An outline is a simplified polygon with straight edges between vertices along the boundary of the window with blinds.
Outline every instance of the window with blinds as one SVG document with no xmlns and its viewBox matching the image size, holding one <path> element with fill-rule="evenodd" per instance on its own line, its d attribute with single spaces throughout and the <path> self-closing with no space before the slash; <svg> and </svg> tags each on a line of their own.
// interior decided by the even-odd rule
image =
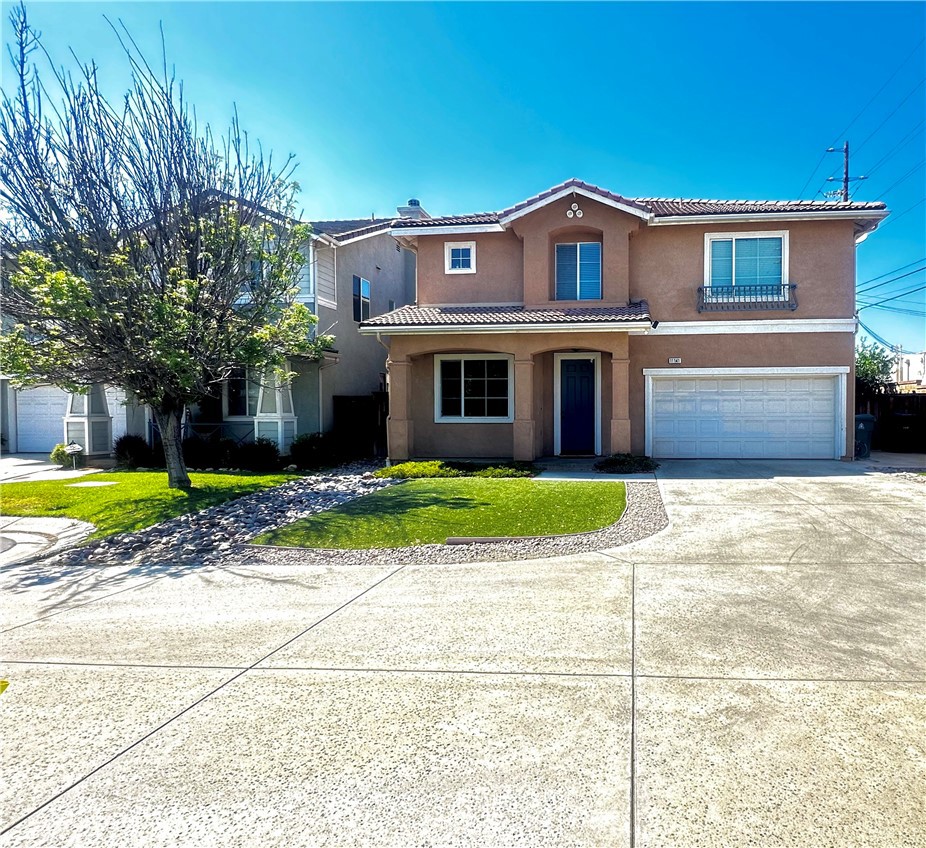
<svg viewBox="0 0 926 848">
<path fill-rule="evenodd" d="M 555 244 L 555 291 L 557 300 L 600 300 L 602 296 L 601 291 L 601 243 L 597 242 Z"/>
<path fill-rule="evenodd" d="M 783 239 L 779 236 L 773 237 L 715 238 L 710 241 L 710 269 L 709 284 L 714 290 L 744 286 L 775 288 L 783 284 Z"/>
</svg>

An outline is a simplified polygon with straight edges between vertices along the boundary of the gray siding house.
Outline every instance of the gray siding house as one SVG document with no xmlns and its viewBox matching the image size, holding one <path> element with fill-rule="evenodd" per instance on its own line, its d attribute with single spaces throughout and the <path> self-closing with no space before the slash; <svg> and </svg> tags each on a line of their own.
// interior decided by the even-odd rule
<svg viewBox="0 0 926 848">
<path fill-rule="evenodd" d="M 299 298 L 318 318 L 316 332 L 335 336 L 334 346 L 319 363 L 295 358 L 288 365 L 297 375 L 288 386 L 277 386 L 269 378 L 243 373 L 225 383 L 217 396 L 188 411 L 186 433 L 207 437 L 220 435 L 244 442 L 259 437 L 273 439 L 285 455 L 296 435 L 330 431 L 334 425 L 334 396 L 367 396 L 385 388 L 386 350 L 375 338 L 358 334 L 359 323 L 414 301 L 416 268 L 414 253 L 399 246 L 388 230 L 401 217 L 428 217 L 415 200 L 392 217 L 310 222 L 313 231 L 305 250 L 306 261 L 299 279 Z M 153 438 L 153 427 L 146 409 L 126 401 L 123 391 L 109 387 L 92 390 L 89 396 L 72 396 L 56 387 L 42 386 L 16 392 L 6 379 L 0 379 L 0 427 L 4 451 L 24 453 L 49 453 L 56 443 L 73 439 L 88 447 L 88 455 L 108 455 L 114 439 L 126 432 Z"/>
</svg>

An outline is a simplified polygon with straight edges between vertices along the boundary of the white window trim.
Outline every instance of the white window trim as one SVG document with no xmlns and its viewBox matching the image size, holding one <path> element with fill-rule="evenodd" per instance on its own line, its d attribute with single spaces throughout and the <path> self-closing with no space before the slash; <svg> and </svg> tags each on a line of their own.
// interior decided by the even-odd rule
<svg viewBox="0 0 926 848">
<path fill-rule="evenodd" d="M 467 241 L 465 242 L 444 242 L 445 262 L 445 274 L 476 274 L 476 241 Z M 459 268 L 455 269 L 451 268 L 451 249 L 470 248 L 471 268 Z"/>
<path fill-rule="evenodd" d="M 592 360 L 595 367 L 595 455 L 599 457 L 602 453 L 601 442 L 601 354 L 597 352 L 554 353 L 554 455 L 561 456 L 561 419 L 562 415 L 561 400 L 561 361 L 566 360 Z"/>
<path fill-rule="evenodd" d="M 834 459 L 838 460 L 846 455 L 847 427 L 847 380 L 850 369 L 848 366 L 797 366 L 793 367 L 753 367 L 683 368 L 679 369 L 665 368 L 644 368 L 645 388 L 644 404 L 645 416 L 644 428 L 645 438 L 644 454 L 652 457 L 653 445 L 654 396 L 653 387 L 654 378 L 677 377 L 772 376 L 813 375 L 832 376 L 836 378 L 835 409 L 836 420 L 834 452 Z"/>
<path fill-rule="evenodd" d="M 602 300 L 603 290 L 603 260 L 604 256 L 603 243 L 598 241 L 572 242 L 556 242 L 554 245 L 554 296 L 558 285 L 558 280 L 556 274 L 556 248 L 559 246 L 566 246 L 577 245 L 577 265 L 575 295 L 577 295 L 573 298 L 555 298 L 556 300 L 567 301 L 577 301 L 588 302 L 598 300 Z M 599 244 L 601 251 L 599 265 L 599 296 L 596 298 L 589 298 L 583 299 L 579 297 L 581 265 L 580 254 L 581 254 L 580 247 L 585 244 Z"/>
<path fill-rule="evenodd" d="M 242 379 L 235 377 L 231 377 L 222 381 L 222 414 L 223 420 L 238 422 L 247 421 L 254 421 L 257 416 L 248 414 L 242 415 L 229 415 L 229 404 L 228 385 L 230 379 Z M 257 382 L 251 378 L 252 372 L 252 368 L 245 368 L 245 374 L 244 379 L 246 383 L 251 382 Z M 256 402 L 258 412 L 260 408 L 260 388 Z M 247 404 L 247 389 L 246 387 L 245 394 L 246 406 Z"/>
<path fill-rule="evenodd" d="M 757 301 L 790 300 L 790 293 L 785 287 L 790 285 L 789 268 L 789 230 L 782 231 L 725 232 L 717 233 L 705 233 L 704 240 L 704 278 L 705 300 L 711 302 L 724 302 L 738 299 L 735 295 L 736 284 L 735 273 L 735 239 L 764 238 L 780 238 L 782 243 L 782 277 L 778 297 L 750 298 Z M 730 240 L 734 240 L 734 261 L 732 287 L 734 291 L 734 297 L 711 294 L 711 243 L 715 240 Z"/>
<path fill-rule="evenodd" d="M 514 419 L 514 356 L 508 354 L 474 353 L 470 354 L 434 354 L 434 423 L 456 423 L 460 424 L 483 423 L 512 423 Z M 454 361 L 465 360 L 505 360 L 508 364 L 508 401 L 509 415 L 505 417 L 483 417 L 441 416 L 441 363 L 446 360 Z"/>
</svg>

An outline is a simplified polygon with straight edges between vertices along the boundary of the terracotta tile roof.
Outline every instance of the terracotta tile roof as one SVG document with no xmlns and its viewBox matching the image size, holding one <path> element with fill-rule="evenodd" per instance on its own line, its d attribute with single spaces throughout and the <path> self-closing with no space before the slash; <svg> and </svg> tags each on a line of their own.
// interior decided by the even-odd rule
<svg viewBox="0 0 926 848">
<path fill-rule="evenodd" d="M 737 200 L 662 198 L 628 198 L 576 179 L 571 179 L 499 212 L 488 212 L 420 219 L 402 219 L 395 222 L 392 228 L 426 228 L 434 226 L 452 226 L 494 224 L 507 217 L 551 197 L 565 189 L 577 188 L 638 210 L 657 219 L 661 217 L 742 214 L 762 214 L 854 211 L 865 212 L 886 210 L 884 202 L 863 202 L 780 200 Z"/>
<path fill-rule="evenodd" d="M 869 211 L 886 209 L 884 202 L 802 201 L 685 199 L 681 198 L 637 198 L 636 201 L 658 217 L 669 216 L 724 214 L 748 214 L 835 211 Z"/>
<path fill-rule="evenodd" d="M 559 324 L 593 324 L 620 322 L 649 321 L 650 317 L 647 302 L 639 301 L 623 307 L 598 307 L 527 309 L 522 306 L 452 306 L 436 307 L 406 306 L 363 322 L 362 326 L 376 328 L 431 327 L 487 326 L 513 326 Z"/>
<path fill-rule="evenodd" d="M 555 186 L 541 193 L 516 204 L 498 213 L 499 217 L 503 218 L 522 210 L 546 199 L 566 189 L 573 188 L 578 188 L 625 205 L 636 208 L 643 212 L 650 211 L 633 199 L 624 197 L 592 184 L 573 178 Z"/>
<path fill-rule="evenodd" d="M 393 228 L 418 228 L 436 226 L 489 224 L 498 223 L 500 214 L 493 212 L 460 215 L 441 216 L 437 218 L 415 219 L 405 218 L 397 220 L 393 223 Z"/>
</svg>

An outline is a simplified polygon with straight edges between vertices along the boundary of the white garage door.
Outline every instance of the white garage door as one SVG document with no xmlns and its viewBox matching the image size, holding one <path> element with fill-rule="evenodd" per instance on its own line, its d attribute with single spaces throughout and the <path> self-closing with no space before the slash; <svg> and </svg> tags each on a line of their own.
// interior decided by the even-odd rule
<svg viewBox="0 0 926 848">
<path fill-rule="evenodd" d="M 67 393 L 55 387 L 44 386 L 17 392 L 17 451 L 23 453 L 49 453 L 56 444 L 64 441 L 64 432 L 63 419 L 66 412 Z"/>
<path fill-rule="evenodd" d="M 790 376 L 729 376 L 653 377 L 650 387 L 651 399 L 652 456 L 666 458 L 833 458 L 843 453 L 835 447 L 838 429 L 839 376 L 802 374 Z"/>
</svg>

